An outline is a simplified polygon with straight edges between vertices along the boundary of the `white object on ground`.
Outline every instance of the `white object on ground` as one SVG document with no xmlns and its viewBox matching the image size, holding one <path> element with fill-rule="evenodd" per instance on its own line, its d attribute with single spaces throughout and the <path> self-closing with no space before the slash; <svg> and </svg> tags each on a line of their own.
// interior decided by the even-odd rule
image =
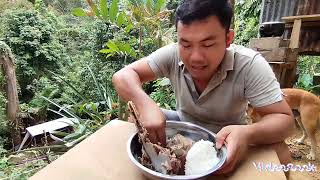
<svg viewBox="0 0 320 180">
<path fill-rule="evenodd" d="M 24 138 L 18 149 L 18 153 L 23 147 L 23 146 L 30 136 L 33 138 L 34 137 L 41 134 L 44 134 L 44 132 L 52 132 L 52 131 L 61 129 L 66 127 L 71 126 L 75 123 L 74 122 L 78 123 L 78 120 L 74 118 L 69 118 L 63 117 L 58 119 L 46 122 L 26 128 L 26 133 Z"/>
<path fill-rule="evenodd" d="M 207 171 L 213 167 L 219 162 L 219 158 L 217 157 L 217 153 L 212 142 L 205 140 L 207 141 L 201 140 L 196 142 L 191 148 L 188 152 L 186 158 L 185 171 L 185 175 L 195 175 L 203 173 Z"/>
</svg>

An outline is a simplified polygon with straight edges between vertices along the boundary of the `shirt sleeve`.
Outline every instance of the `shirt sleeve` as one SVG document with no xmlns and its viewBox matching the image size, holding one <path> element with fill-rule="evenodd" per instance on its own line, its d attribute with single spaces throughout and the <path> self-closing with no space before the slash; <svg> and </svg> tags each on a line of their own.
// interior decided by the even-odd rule
<svg viewBox="0 0 320 180">
<path fill-rule="evenodd" d="M 245 95 L 248 100 L 252 106 L 257 107 L 261 107 L 273 104 L 282 100 L 282 93 L 280 88 L 280 84 L 278 82 L 272 69 L 266 60 L 262 56 L 261 54 L 257 54 L 253 59 L 249 66 L 246 76 L 245 87 Z"/>
<path fill-rule="evenodd" d="M 147 58 L 147 61 L 150 67 L 155 74 L 158 78 L 165 77 L 169 78 L 173 70 L 175 64 L 178 59 L 178 48 L 177 44 L 171 44 L 163 47 L 150 54 Z"/>
</svg>

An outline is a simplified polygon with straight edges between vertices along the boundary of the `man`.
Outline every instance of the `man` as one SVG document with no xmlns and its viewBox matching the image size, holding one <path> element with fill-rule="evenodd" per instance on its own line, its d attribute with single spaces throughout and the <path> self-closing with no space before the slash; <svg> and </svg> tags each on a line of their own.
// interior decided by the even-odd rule
<svg viewBox="0 0 320 180">
<path fill-rule="evenodd" d="M 144 125 L 150 133 L 149 137 L 151 141 L 165 143 L 165 118 L 173 113 L 165 114 L 149 96 L 143 90 L 140 84 L 162 77 L 168 77 L 174 89 L 177 102 L 177 109 L 176 116 L 179 120 L 193 122 L 209 129 L 217 133 L 217 147 L 221 148 L 223 141 L 227 141 L 227 161 L 219 173 L 227 173 L 233 170 L 235 166 L 244 156 L 248 145 L 271 144 L 276 147 L 278 155 L 284 157 L 282 162 L 286 164 L 290 160 L 287 147 L 281 143 L 289 134 L 294 123 L 292 113 L 286 102 L 282 99 L 281 90 L 273 72 L 266 61 L 260 54 L 249 49 L 231 44 L 235 33 L 229 29 L 233 12 L 227 0 L 185 0 L 178 8 L 176 14 L 176 24 L 178 43 L 165 46 L 146 57 L 127 66 L 113 75 L 113 83 L 119 95 L 126 101 L 130 100 L 134 102 L 139 112 Z M 262 121 L 249 125 L 245 124 L 245 112 L 248 101 L 263 116 Z"/>
</svg>

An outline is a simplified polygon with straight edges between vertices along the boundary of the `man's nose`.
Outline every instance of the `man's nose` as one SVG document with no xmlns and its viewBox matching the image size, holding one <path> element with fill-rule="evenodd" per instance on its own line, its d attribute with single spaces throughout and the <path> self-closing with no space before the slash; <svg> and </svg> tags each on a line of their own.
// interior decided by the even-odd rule
<svg viewBox="0 0 320 180">
<path fill-rule="evenodd" d="M 204 57 L 203 54 L 200 49 L 196 48 L 194 49 L 193 49 L 190 56 L 190 60 L 195 61 L 203 61 Z"/>
</svg>

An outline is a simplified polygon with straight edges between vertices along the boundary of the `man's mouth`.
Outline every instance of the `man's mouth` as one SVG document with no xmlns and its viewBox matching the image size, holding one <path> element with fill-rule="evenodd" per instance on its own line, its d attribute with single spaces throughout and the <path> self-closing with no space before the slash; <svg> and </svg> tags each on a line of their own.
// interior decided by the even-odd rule
<svg viewBox="0 0 320 180">
<path fill-rule="evenodd" d="M 196 71 L 200 71 L 204 70 L 207 66 L 191 66 L 192 68 L 192 70 Z"/>
</svg>

